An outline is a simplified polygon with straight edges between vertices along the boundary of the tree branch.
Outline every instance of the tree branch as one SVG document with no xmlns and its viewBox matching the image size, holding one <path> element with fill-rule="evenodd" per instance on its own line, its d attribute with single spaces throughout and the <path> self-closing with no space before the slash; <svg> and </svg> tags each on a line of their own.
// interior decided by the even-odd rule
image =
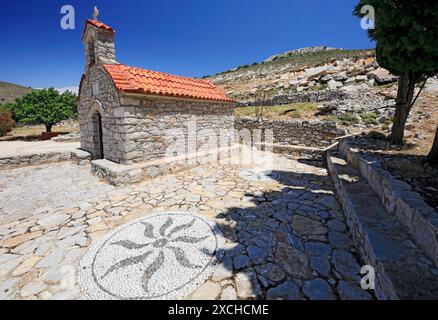
<svg viewBox="0 0 438 320">
<path fill-rule="evenodd" d="M 421 87 L 420 88 L 420 89 L 415 98 L 411 104 L 410 108 L 411 107 L 415 104 L 415 103 L 419 97 L 422 91 L 423 90 L 428 79 L 428 77 L 426 77 Z"/>
<path fill-rule="evenodd" d="M 423 82 L 422 86 L 421 86 L 419 91 L 410 106 L 411 108 L 415 103 L 419 97 L 422 91 L 423 90 L 428 79 L 428 77 L 427 76 Z M 371 112 L 374 111 L 381 109 L 389 108 L 393 108 L 397 105 L 392 105 L 394 106 L 387 106 L 379 107 L 368 110 L 369 111 Z"/>
</svg>

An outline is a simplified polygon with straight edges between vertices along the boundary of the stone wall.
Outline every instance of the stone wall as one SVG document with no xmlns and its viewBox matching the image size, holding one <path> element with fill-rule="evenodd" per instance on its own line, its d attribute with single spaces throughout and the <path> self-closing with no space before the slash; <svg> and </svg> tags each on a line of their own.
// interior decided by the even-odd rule
<svg viewBox="0 0 438 320">
<path fill-rule="evenodd" d="M 408 230 L 416 242 L 434 261 L 438 268 L 438 213 L 433 207 L 429 206 L 419 194 L 415 192 L 409 184 L 394 177 L 387 171 L 382 168 L 378 159 L 371 154 L 362 152 L 358 149 L 351 146 L 349 139 L 342 139 L 338 147 L 341 154 L 358 170 L 378 196 L 388 212 L 396 217 Z"/>
<path fill-rule="evenodd" d="M 272 150 L 273 153 L 280 154 L 284 156 L 289 159 L 297 160 L 299 159 L 303 160 L 307 160 L 324 161 L 325 155 L 329 148 L 321 149 L 323 148 L 315 148 L 303 146 L 285 145 L 279 144 L 257 143 L 255 145 L 258 150 Z"/>
<path fill-rule="evenodd" d="M 118 162 L 122 160 L 122 155 L 118 141 L 121 141 L 123 133 L 117 126 L 116 119 L 114 115 L 114 107 L 120 106 L 120 99 L 113 83 L 108 74 L 99 66 L 95 66 L 82 78 L 79 96 L 78 111 L 79 115 L 81 148 L 91 153 L 94 158 L 102 158 L 100 154 L 97 115 L 99 113 L 102 119 L 102 133 L 104 157 L 112 161 Z M 93 97 L 92 92 L 92 83 L 97 83 L 99 87 L 99 93 L 97 97 Z"/>
<path fill-rule="evenodd" d="M 87 25 L 86 31 L 83 39 L 85 52 L 86 61 L 86 65 L 87 69 L 91 66 L 99 63 L 112 64 L 116 63 L 115 56 L 115 52 L 114 33 L 100 28 L 97 28 L 91 25 Z"/>
<path fill-rule="evenodd" d="M 208 150 L 201 152 L 168 158 L 163 158 L 131 164 L 132 165 L 118 164 L 104 159 L 91 161 L 91 172 L 115 186 L 125 185 L 135 183 L 147 179 L 155 178 L 160 175 L 172 174 L 201 165 L 210 164 L 215 164 L 226 159 L 226 163 L 233 163 L 232 155 L 238 153 L 243 146 L 234 144 L 230 147 L 220 148 L 216 150 Z M 207 156 L 211 153 L 217 155 L 214 158 Z"/>
<path fill-rule="evenodd" d="M 174 148 L 176 154 L 176 146 L 182 147 L 184 152 L 191 153 L 205 146 L 211 137 L 218 140 L 221 134 L 227 134 L 227 130 L 232 130 L 234 126 L 234 113 L 232 105 L 222 103 L 179 100 L 168 100 L 162 99 L 152 100 L 137 98 L 126 98 L 122 99 L 122 106 L 115 109 L 116 124 L 123 130 L 123 136 L 118 145 L 123 152 L 123 156 L 120 162 L 126 164 L 163 158 L 170 149 Z M 219 147 L 217 142 L 214 147 Z"/>
<path fill-rule="evenodd" d="M 37 153 L 24 155 L 14 156 L 0 157 L 0 170 L 9 170 L 21 167 L 29 166 L 33 166 L 51 163 L 54 163 L 66 161 L 71 161 L 75 162 L 79 165 L 86 165 L 90 163 L 91 159 L 91 154 L 82 150 L 76 149 L 72 151 L 49 152 Z"/>
<path fill-rule="evenodd" d="M 271 106 L 278 105 L 282 105 L 292 103 L 306 102 L 315 103 L 326 101 L 341 100 L 348 98 L 347 92 L 339 90 L 324 90 L 320 91 L 302 92 L 297 93 L 285 94 L 277 95 L 265 100 L 261 101 L 259 100 L 255 101 L 251 101 L 243 104 L 244 106 L 263 105 Z"/>
<path fill-rule="evenodd" d="M 362 260 L 362 266 L 369 265 L 375 270 L 371 273 L 369 269 L 362 274 L 375 274 L 375 285 L 374 292 L 377 298 L 383 300 L 397 300 L 436 299 L 436 289 L 437 285 L 436 270 L 433 263 L 419 247 L 415 245 L 407 231 L 394 216 L 385 209 L 376 193 L 359 171 L 336 152 L 329 152 L 327 156 L 327 168 L 333 180 L 337 197 L 342 206 L 348 227 L 353 239 L 356 249 Z"/>
<path fill-rule="evenodd" d="M 253 118 L 236 118 L 235 123 L 236 130 L 247 129 L 255 136 L 252 132 L 256 129 L 263 131 L 269 129 L 273 130 L 273 144 L 294 145 L 312 147 L 327 147 L 335 142 L 335 138 L 346 135 L 347 131 L 341 128 L 338 128 L 335 122 L 327 121 L 328 122 L 316 121 L 288 120 L 265 120 L 257 121 Z M 262 137 L 266 136 L 262 132 Z"/>
</svg>

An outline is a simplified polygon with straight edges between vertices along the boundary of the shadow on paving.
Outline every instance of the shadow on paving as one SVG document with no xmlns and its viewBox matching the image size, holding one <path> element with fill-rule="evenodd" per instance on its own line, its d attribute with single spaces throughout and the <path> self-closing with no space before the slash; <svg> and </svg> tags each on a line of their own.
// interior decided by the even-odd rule
<svg viewBox="0 0 438 320">
<path fill-rule="evenodd" d="M 308 165 L 320 168 L 326 169 L 326 165 L 325 161 L 321 160 L 305 159 L 299 159 L 296 161 L 302 164 Z"/>
<path fill-rule="evenodd" d="M 225 251 L 222 263 L 213 275 L 211 281 L 222 282 L 234 275 L 237 297 L 241 299 L 285 299 L 289 300 L 310 299 L 318 300 L 341 299 L 375 299 L 373 294 L 360 288 L 360 269 L 363 264 L 360 260 L 354 248 L 353 241 L 347 229 L 343 212 L 333 194 L 334 190 L 329 177 L 305 173 L 297 173 L 285 171 L 272 171 L 270 175 L 284 185 L 280 191 L 245 194 L 256 207 L 246 208 L 233 207 L 218 215 L 219 225 L 225 238 L 232 243 Z"/>
</svg>

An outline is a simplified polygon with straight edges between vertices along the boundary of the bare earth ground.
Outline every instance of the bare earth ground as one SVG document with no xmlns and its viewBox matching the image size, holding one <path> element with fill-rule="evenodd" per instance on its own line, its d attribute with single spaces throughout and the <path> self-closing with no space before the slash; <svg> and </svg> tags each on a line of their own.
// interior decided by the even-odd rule
<svg viewBox="0 0 438 320">
<path fill-rule="evenodd" d="M 438 124 L 438 97 L 422 95 L 415 105 L 413 106 L 409 116 L 406 131 L 407 136 L 405 136 L 406 145 L 402 148 L 394 148 L 392 152 L 408 155 L 426 156 L 430 151 Z M 382 131 L 389 135 L 390 131 Z"/>
<path fill-rule="evenodd" d="M 119 225 L 155 212 L 170 211 L 188 211 L 211 218 L 221 229 L 226 239 L 226 253 L 220 266 L 207 282 L 186 298 L 191 299 L 249 299 L 253 298 L 314 299 L 373 299 L 371 295 L 359 287 L 361 265 L 346 227 L 344 215 L 334 195 L 334 190 L 326 169 L 317 164 L 302 163 L 275 156 L 271 177 L 278 181 L 248 181 L 238 176 L 248 165 L 205 165 L 176 174 L 164 176 L 121 188 L 113 188 L 88 173 L 89 168 L 67 163 L 44 165 L 0 172 L 0 201 L 4 217 L 8 222 L 0 226 L 0 299 L 84 299 L 76 277 L 72 287 L 62 286 L 63 266 L 77 267 L 80 260 L 92 242 Z"/>
</svg>

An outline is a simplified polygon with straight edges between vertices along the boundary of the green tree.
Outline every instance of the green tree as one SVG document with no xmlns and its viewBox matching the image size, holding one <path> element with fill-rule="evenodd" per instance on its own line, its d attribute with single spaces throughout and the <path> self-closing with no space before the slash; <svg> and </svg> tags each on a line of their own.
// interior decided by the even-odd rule
<svg viewBox="0 0 438 320">
<path fill-rule="evenodd" d="M 438 2 L 426 0 L 360 0 L 354 11 L 355 15 L 362 18 L 367 15 L 360 10 L 366 5 L 372 6 L 375 11 L 375 28 L 368 30 L 370 38 L 376 41 L 376 54 L 379 65 L 385 68 L 395 75 L 399 76 L 394 121 L 390 138 L 393 144 L 403 144 L 405 124 L 412 106 L 415 102 L 415 87 L 418 82 L 426 81 L 427 77 L 438 73 Z"/>
<path fill-rule="evenodd" d="M 68 91 L 61 94 L 56 90 L 52 88 L 40 90 L 29 93 L 20 98 L 16 99 L 11 108 L 13 112 L 15 120 L 27 124 L 44 124 L 47 132 L 51 132 L 52 126 L 63 120 L 71 118 L 77 115 L 76 96 L 72 93 Z"/>
</svg>

